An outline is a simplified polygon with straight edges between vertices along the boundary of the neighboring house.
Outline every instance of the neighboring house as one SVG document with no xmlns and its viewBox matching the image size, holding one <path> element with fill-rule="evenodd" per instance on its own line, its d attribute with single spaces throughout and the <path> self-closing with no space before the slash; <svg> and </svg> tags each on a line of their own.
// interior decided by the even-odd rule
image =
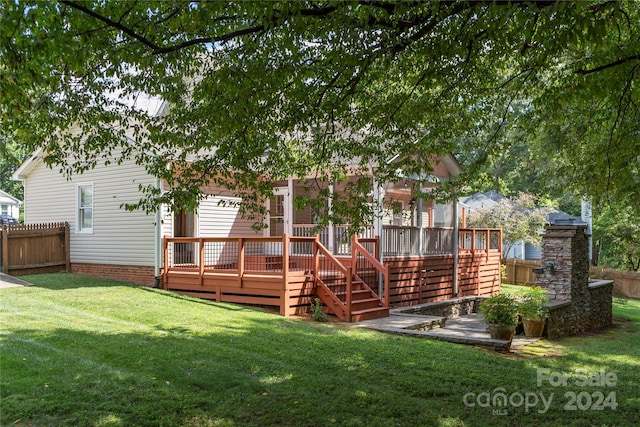
<svg viewBox="0 0 640 427">
<path fill-rule="evenodd" d="M 19 218 L 19 210 L 22 203 L 20 200 L 1 190 L 0 191 L 0 215 L 8 215 L 17 219 Z"/>
<path fill-rule="evenodd" d="M 376 219 L 355 241 L 347 239 L 347 225 L 334 225 L 317 230 L 312 209 L 294 210 L 293 199 L 303 188 L 304 180 L 291 178 L 274 184 L 273 198 L 265 202 L 270 213 L 264 230 L 255 232 L 252 221 L 242 218 L 233 202 L 237 200 L 228 189 L 208 187 L 196 213 L 174 212 L 162 205 L 154 215 L 125 210 L 120 206 L 140 200 L 139 185 L 154 185 L 162 189 L 165 185 L 132 161 L 102 165 L 69 179 L 44 164 L 42 151 L 38 151 L 26 160 L 12 176 L 24 183 L 25 223 L 64 221 L 70 223 L 70 259 L 73 272 L 156 286 L 214 300 L 279 306 L 283 315 L 306 311 L 315 294 L 338 316 L 347 320 L 384 316 L 391 305 L 410 305 L 468 295 L 491 295 L 499 290 L 500 247 L 491 242 L 500 242 L 499 231 L 488 231 L 484 252 L 456 247 L 458 230 L 454 206 L 427 202 L 428 194 L 438 183 L 460 174 L 459 165 L 451 155 L 433 160 L 432 184 L 419 188 L 416 180 L 408 177 L 400 182 L 372 185 L 372 205 L 390 207 L 378 209 Z M 334 192 L 345 191 L 346 182 L 329 189 Z M 477 265 L 487 265 L 480 276 Z"/>
<path fill-rule="evenodd" d="M 488 191 L 485 193 L 476 193 L 471 196 L 459 198 L 459 204 L 460 214 L 462 219 L 475 210 L 480 209 L 490 209 L 499 201 L 505 199 L 505 197 L 493 191 Z M 527 259 L 536 260 L 541 258 L 541 249 L 540 245 L 535 245 L 519 240 L 509 247 L 504 246 L 503 251 L 508 250 L 505 257 L 506 258 Z M 556 209 L 547 216 L 547 223 L 551 225 L 571 224 L 572 225 L 587 225 L 580 217 L 576 217 L 558 209 Z"/>
</svg>

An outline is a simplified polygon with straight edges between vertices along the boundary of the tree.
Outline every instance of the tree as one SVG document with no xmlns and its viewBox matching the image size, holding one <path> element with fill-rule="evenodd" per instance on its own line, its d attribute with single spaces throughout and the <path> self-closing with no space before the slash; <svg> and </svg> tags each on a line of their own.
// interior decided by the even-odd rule
<svg viewBox="0 0 640 427">
<path fill-rule="evenodd" d="M 260 210 L 273 182 L 288 176 L 316 176 L 319 181 L 334 182 L 348 169 L 366 175 L 371 168 L 379 182 L 398 180 L 398 164 L 407 175 L 423 169 L 434 155 L 456 152 L 466 159 L 466 173 L 451 185 L 461 186 L 472 179 L 489 157 L 505 149 L 498 136 L 516 123 L 530 140 L 542 139 L 569 184 L 596 198 L 621 197 L 640 207 L 638 92 L 637 78 L 640 67 L 640 6 L 637 2 L 473 1 L 389 2 L 364 1 L 280 2 L 85 2 L 51 1 L 3 2 L 0 32 L 0 134 L 29 148 L 45 147 L 48 162 L 70 172 L 82 172 L 106 158 L 113 162 L 132 156 L 155 176 L 167 180 L 172 190 L 162 194 L 150 187 L 136 207 L 153 210 L 160 201 L 193 210 L 202 194 L 200 187 L 210 181 L 234 189 L 249 210 Z M 159 117 L 141 110 L 136 100 L 145 95 L 165 99 L 170 105 Z M 352 193 L 344 215 L 345 222 L 360 216 L 367 195 Z M 83 129 L 81 137 L 64 132 L 72 123 Z M 516 121 L 514 105 L 524 106 Z"/>
<path fill-rule="evenodd" d="M 613 205 L 602 205 L 594 219 L 594 232 L 593 239 L 600 251 L 599 264 L 615 268 L 626 269 L 634 271 L 640 271 L 640 217 L 624 203 L 617 203 Z"/>
<path fill-rule="evenodd" d="M 23 148 L 14 143 L 0 143 L 2 147 L 0 150 L 0 189 L 19 199 L 23 199 L 23 191 L 21 182 L 11 180 L 11 175 L 24 159 L 27 153 L 25 153 Z"/>
<path fill-rule="evenodd" d="M 501 199 L 492 207 L 472 211 L 467 220 L 467 225 L 472 228 L 502 228 L 503 250 L 503 257 L 506 258 L 510 250 L 519 240 L 537 246 L 541 241 L 541 233 L 549 215 L 554 208 L 543 206 L 536 206 L 536 196 L 524 192 L 515 197 Z"/>
</svg>

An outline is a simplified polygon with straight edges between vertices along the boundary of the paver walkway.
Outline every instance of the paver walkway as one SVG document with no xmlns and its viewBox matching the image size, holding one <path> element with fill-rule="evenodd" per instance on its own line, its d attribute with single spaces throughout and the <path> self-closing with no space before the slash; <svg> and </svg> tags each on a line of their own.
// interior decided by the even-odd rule
<svg viewBox="0 0 640 427">
<path fill-rule="evenodd" d="M 486 330 L 483 319 L 475 313 L 451 318 L 432 316 L 409 314 L 391 310 L 390 317 L 356 322 L 350 325 L 357 327 L 361 327 L 389 333 L 408 335 L 420 338 L 436 339 L 463 344 L 491 347 L 497 350 L 517 350 L 540 339 L 516 335 L 510 345 L 508 341 L 492 339 Z"/>
</svg>

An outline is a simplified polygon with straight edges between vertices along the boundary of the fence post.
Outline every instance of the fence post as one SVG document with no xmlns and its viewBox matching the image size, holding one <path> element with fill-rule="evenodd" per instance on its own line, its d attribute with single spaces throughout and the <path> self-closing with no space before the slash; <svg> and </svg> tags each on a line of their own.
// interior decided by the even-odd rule
<svg viewBox="0 0 640 427">
<path fill-rule="evenodd" d="M 9 253 L 8 244 L 8 227 L 4 225 L 2 227 L 2 269 L 3 273 L 8 273 L 9 262 L 8 251 Z"/>
<path fill-rule="evenodd" d="M 64 226 L 64 235 L 65 245 L 64 243 L 65 248 L 66 272 L 71 272 L 70 253 L 70 230 L 69 223 L 65 221 Z"/>
</svg>

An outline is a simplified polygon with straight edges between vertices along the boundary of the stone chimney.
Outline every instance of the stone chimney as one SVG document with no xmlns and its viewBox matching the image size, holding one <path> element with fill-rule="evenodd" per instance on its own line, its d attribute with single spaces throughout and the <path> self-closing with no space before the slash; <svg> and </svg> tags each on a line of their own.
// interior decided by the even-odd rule
<svg viewBox="0 0 640 427">
<path fill-rule="evenodd" d="M 586 297 L 588 291 L 589 269 L 588 246 L 588 237 L 585 233 L 586 225 L 547 225 L 545 229 L 545 233 L 542 240 L 541 268 L 535 270 L 536 274 L 536 284 L 547 290 L 550 298 L 557 300 L 579 300 Z"/>
<path fill-rule="evenodd" d="M 589 283 L 589 235 L 585 233 L 587 225 L 550 225 L 545 227 L 542 243 L 541 267 L 534 269 L 536 276 L 536 285 L 546 289 L 552 301 L 549 305 L 550 311 L 545 332 L 547 338 L 555 338 L 609 326 L 612 322 L 612 281 L 600 281 L 596 283 Z"/>
</svg>

